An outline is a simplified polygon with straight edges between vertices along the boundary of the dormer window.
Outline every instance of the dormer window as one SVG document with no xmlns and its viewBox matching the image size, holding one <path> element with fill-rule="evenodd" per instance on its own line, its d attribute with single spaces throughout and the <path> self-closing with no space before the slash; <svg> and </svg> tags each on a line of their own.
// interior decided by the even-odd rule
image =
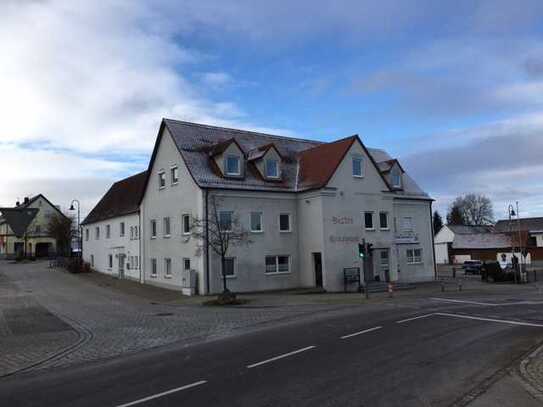
<svg viewBox="0 0 543 407">
<path fill-rule="evenodd" d="M 402 187 L 401 176 L 400 170 L 397 168 L 393 168 L 391 172 L 391 185 L 395 188 L 400 188 Z"/>
<path fill-rule="evenodd" d="M 240 168 L 240 157 L 235 155 L 230 155 L 226 157 L 226 175 L 237 176 L 241 175 Z"/>
<path fill-rule="evenodd" d="M 267 159 L 266 162 L 265 167 L 266 177 L 271 178 L 278 178 L 279 176 L 279 164 L 277 160 L 273 159 Z"/>
</svg>

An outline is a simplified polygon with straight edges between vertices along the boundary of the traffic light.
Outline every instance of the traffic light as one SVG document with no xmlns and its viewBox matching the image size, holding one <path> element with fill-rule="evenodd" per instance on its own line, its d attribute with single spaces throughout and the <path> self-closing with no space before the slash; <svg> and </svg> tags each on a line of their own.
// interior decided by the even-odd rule
<svg viewBox="0 0 543 407">
<path fill-rule="evenodd" d="M 361 243 L 359 243 L 358 246 L 358 254 L 360 258 L 364 258 L 366 255 L 365 244 Z"/>
<path fill-rule="evenodd" d="M 368 255 L 372 253 L 373 249 L 373 245 L 372 243 L 368 243 L 366 247 L 367 247 L 366 253 L 368 254 Z"/>
</svg>

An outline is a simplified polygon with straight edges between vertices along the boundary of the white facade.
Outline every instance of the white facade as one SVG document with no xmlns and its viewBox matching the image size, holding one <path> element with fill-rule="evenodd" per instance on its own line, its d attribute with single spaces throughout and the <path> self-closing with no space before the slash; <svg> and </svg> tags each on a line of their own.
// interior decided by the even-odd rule
<svg viewBox="0 0 543 407">
<path fill-rule="evenodd" d="M 83 224 L 83 257 L 84 261 L 89 263 L 94 270 L 117 277 L 130 279 L 138 281 L 142 280 L 140 273 L 140 236 L 139 213 L 129 214 L 130 215 L 119 216 L 93 223 Z"/>
<path fill-rule="evenodd" d="M 454 234 L 452 230 L 445 224 L 436 235 L 434 238 L 435 251 L 436 261 L 437 264 L 449 264 L 449 245 L 453 243 L 454 239 Z"/>
<path fill-rule="evenodd" d="M 249 232 L 251 244 L 247 246 L 232 247 L 227 257 L 232 259 L 234 271 L 228 278 L 228 289 L 239 292 L 285 289 L 321 285 L 328 291 L 340 291 L 344 289 L 343 268 L 359 267 L 368 280 L 413 282 L 432 280 L 435 274 L 432 241 L 431 200 L 389 192 L 387 184 L 360 143 L 354 143 L 324 188 L 301 193 L 241 190 L 220 188 L 201 188 L 194 180 L 167 127 L 164 127 L 148 171 L 148 181 L 141 204 L 143 282 L 179 290 L 183 287 L 183 271 L 188 268 L 195 271 L 198 277 L 197 292 L 201 294 L 221 292 L 222 280 L 220 258 L 210 250 L 206 252 L 205 244 L 183 231 L 183 215 L 199 218 L 205 217 L 206 204 L 214 195 L 222 211 L 231 211 L 246 229 L 251 231 L 251 213 L 260 213 L 262 217 L 262 230 Z M 367 265 L 362 264 L 358 255 L 358 244 L 364 239 L 373 245 L 373 253 Z M 225 168 L 225 157 L 240 151 L 236 144 L 230 144 L 216 159 L 218 169 Z M 354 156 L 363 158 L 363 176 L 353 176 L 353 160 Z M 290 217 L 289 231 L 280 231 L 279 220 L 281 215 Z M 365 228 L 365 212 L 372 213 L 374 228 Z M 172 171 L 174 167 L 178 177 L 177 183 Z M 242 165 L 239 176 L 247 169 Z M 381 215 L 387 218 L 381 226 Z"/>
</svg>

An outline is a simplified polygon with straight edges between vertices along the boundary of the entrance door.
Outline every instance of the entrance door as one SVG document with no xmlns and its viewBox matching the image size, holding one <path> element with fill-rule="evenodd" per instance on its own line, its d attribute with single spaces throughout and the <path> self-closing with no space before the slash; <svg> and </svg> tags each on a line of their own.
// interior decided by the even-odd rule
<svg viewBox="0 0 543 407">
<path fill-rule="evenodd" d="M 124 254 L 120 254 L 118 255 L 118 259 L 119 265 L 118 263 L 119 274 L 119 278 L 124 278 L 124 259 L 125 255 Z"/>
<path fill-rule="evenodd" d="M 322 265 L 322 257 L 320 252 L 318 253 L 313 253 L 313 257 L 315 273 L 315 284 L 318 288 L 323 286 Z"/>
<path fill-rule="evenodd" d="M 384 249 L 380 251 L 379 260 L 379 264 L 380 272 L 384 277 L 386 282 L 390 282 L 390 262 L 389 251 L 388 249 Z"/>
</svg>

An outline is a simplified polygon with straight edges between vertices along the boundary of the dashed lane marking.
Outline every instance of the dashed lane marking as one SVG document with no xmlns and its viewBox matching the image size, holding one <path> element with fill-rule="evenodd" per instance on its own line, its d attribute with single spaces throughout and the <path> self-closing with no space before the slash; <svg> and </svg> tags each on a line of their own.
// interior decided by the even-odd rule
<svg viewBox="0 0 543 407">
<path fill-rule="evenodd" d="M 266 364 L 291 356 L 310 350 L 316 348 L 316 346 L 309 346 L 304 348 L 300 349 L 287 353 L 259 362 L 249 365 L 246 367 L 249 369 L 253 368 Z"/>
<path fill-rule="evenodd" d="M 401 321 L 396 321 L 397 324 L 400 324 L 416 320 L 430 317 L 436 314 L 432 313 L 431 314 L 427 314 L 419 316 L 406 319 L 400 320 Z"/>
<path fill-rule="evenodd" d="M 127 403 L 116 406 L 117 407 L 126 407 L 133 406 L 139 404 L 158 398 L 174 393 L 192 388 L 207 383 L 206 379 L 200 381 L 176 388 L 143 398 Z"/>
<path fill-rule="evenodd" d="M 383 328 L 381 327 L 383 326 L 378 326 L 372 328 L 357 332 L 343 336 L 339 339 L 346 339 L 357 336 L 363 334 L 375 331 Z"/>
</svg>

